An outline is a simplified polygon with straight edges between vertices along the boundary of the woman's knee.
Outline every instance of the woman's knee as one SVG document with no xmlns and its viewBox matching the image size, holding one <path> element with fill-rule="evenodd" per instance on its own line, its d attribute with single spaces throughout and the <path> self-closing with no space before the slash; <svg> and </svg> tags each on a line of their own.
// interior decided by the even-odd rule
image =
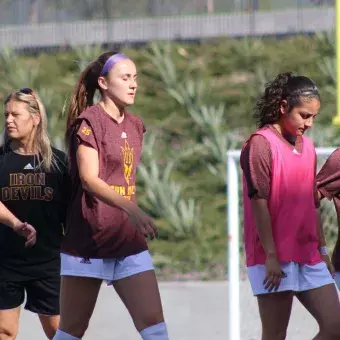
<svg viewBox="0 0 340 340">
<path fill-rule="evenodd" d="M 60 327 L 59 328 L 66 333 L 78 338 L 82 338 L 84 335 L 87 329 L 89 324 L 89 320 L 86 321 L 78 319 L 74 318 L 76 319 L 70 320 L 70 319 L 64 322 L 61 319 L 60 323 Z"/>
<path fill-rule="evenodd" d="M 162 311 L 148 311 L 144 313 L 134 321 L 136 327 L 138 331 L 140 331 L 151 326 L 157 325 L 158 324 L 164 322 L 164 318 L 163 313 Z"/>
<path fill-rule="evenodd" d="M 286 338 L 286 334 L 290 317 L 293 299 L 293 292 L 283 292 L 281 293 L 276 293 L 263 295 L 258 297 L 259 308 L 262 326 L 262 340 L 283 340 Z"/>
<path fill-rule="evenodd" d="M 95 306 L 102 281 L 98 279 L 80 277 L 64 276 L 62 277 L 61 292 L 61 316 L 59 329 L 80 339 L 86 331 Z"/>
<path fill-rule="evenodd" d="M 0 340 L 11 340 L 16 338 L 18 333 L 19 325 L 19 314 L 20 310 L 21 309 L 17 308 L 16 309 L 6 310 L 0 312 Z"/>
<path fill-rule="evenodd" d="M 39 317 L 40 321 L 46 336 L 49 339 L 53 339 L 54 336 L 59 326 L 60 319 L 59 315 L 51 316 L 41 315 L 40 313 Z"/>
<path fill-rule="evenodd" d="M 16 339 L 18 332 L 18 327 L 14 325 L 7 325 L 1 324 L 0 327 L 0 340 L 12 340 Z"/>
</svg>

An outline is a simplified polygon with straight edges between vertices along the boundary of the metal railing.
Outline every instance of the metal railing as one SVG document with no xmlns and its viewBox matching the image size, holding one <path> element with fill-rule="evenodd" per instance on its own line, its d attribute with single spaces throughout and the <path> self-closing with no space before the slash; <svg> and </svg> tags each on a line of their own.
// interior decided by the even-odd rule
<svg viewBox="0 0 340 340">
<path fill-rule="evenodd" d="M 85 21 L 44 23 L 21 26 L 19 25 L 7 26 L 0 28 L 0 48 L 9 47 L 21 49 L 34 47 L 39 48 L 62 47 L 91 44 L 130 44 L 161 40 L 183 40 L 187 41 L 223 37 L 263 36 L 268 35 L 285 35 L 313 33 L 320 31 L 326 31 L 334 28 L 335 18 L 334 8 L 330 7 L 326 8 L 305 8 L 298 11 L 293 9 L 272 11 L 268 12 L 260 11 L 249 14 L 242 13 L 220 14 L 212 14 L 197 16 L 176 16 L 148 18 L 120 19 L 95 20 Z"/>
<path fill-rule="evenodd" d="M 219 0 L 112 0 L 5 0 L 0 0 L 0 25 L 25 25 L 56 22 L 72 22 L 81 20 L 85 21 L 92 20 L 121 19 L 169 16 L 210 14 L 243 12 L 250 13 L 261 11 L 271 11 L 289 9 L 296 11 L 306 8 L 320 8 L 334 5 L 334 0 Z"/>
</svg>

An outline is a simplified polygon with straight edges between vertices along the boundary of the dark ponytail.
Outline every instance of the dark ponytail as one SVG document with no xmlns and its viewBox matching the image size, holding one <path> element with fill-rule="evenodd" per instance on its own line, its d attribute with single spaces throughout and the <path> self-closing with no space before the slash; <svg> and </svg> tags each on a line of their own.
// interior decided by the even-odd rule
<svg viewBox="0 0 340 340">
<path fill-rule="evenodd" d="M 80 76 L 73 92 L 71 96 L 68 111 L 67 123 L 66 142 L 68 146 L 70 136 L 71 136 L 73 130 L 72 125 L 73 123 L 80 114 L 88 107 L 93 105 L 93 101 L 96 90 L 99 90 L 98 79 L 105 63 L 112 56 L 118 52 L 106 52 L 100 56 L 94 61 L 86 67 L 83 71 Z"/>
<path fill-rule="evenodd" d="M 301 105 L 301 101 L 304 97 L 309 99 L 316 98 L 320 101 L 320 97 L 316 84 L 310 79 L 303 76 L 295 76 L 290 72 L 280 74 L 273 80 L 265 85 L 265 90 L 263 94 L 256 103 L 253 116 L 256 120 L 258 127 L 261 128 L 268 124 L 272 124 L 279 121 L 281 114 L 281 107 L 283 99 L 287 101 L 287 109 L 289 113 L 294 107 Z"/>
</svg>

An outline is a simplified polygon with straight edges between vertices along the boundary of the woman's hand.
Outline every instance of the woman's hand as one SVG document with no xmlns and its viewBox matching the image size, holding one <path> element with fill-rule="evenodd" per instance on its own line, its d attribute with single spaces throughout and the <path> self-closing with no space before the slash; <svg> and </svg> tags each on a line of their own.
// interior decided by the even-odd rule
<svg viewBox="0 0 340 340">
<path fill-rule="evenodd" d="M 157 235 L 157 230 L 154 224 L 152 219 L 141 209 L 137 206 L 132 206 L 134 207 L 128 210 L 127 210 L 131 223 L 146 237 L 150 237 L 148 238 L 153 239 L 158 236 Z"/>
<path fill-rule="evenodd" d="M 282 270 L 279 262 L 276 256 L 277 255 L 270 255 L 267 257 L 266 264 L 266 276 L 263 283 L 266 290 L 270 292 L 275 291 L 277 291 L 280 285 L 281 281 L 281 280 L 285 275 Z"/>
<path fill-rule="evenodd" d="M 33 226 L 32 226 L 26 222 L 23 222 L 19 221 L 15 223 L 13 227 L 13 231 L 18 235 L 25 238 L 26 239 L 25 246 L 28 247 L 32 247 L 36 242 L 36 231 Z"/>
</svg>

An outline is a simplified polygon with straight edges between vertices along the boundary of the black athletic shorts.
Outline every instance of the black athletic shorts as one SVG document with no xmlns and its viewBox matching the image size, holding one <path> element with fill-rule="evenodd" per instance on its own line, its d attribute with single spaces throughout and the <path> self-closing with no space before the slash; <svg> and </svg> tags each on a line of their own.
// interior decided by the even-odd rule
<svg viewBox="0 0 340 340">
<path fill-rule="evenodd" d="M 23 304 L 25 300 L 25 292 L 26 294 L 26 300 L 25 309 L 37 314 L 48 315 L 59 315 L 60 278 L 57 274 L 56 276 L 33 280 L 16 282 L 14 281 L 2 281 L 0 277 L 0 310 L 17 308 Z"/>
</svg>

